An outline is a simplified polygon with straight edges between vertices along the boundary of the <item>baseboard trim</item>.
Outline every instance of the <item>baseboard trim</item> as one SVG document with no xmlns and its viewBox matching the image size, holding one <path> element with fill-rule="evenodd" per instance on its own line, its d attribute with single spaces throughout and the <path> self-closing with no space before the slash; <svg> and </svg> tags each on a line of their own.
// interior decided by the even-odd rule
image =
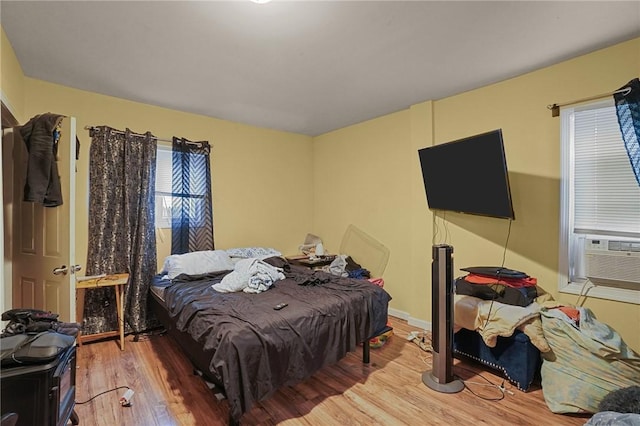
<svg viewBox="0 0 640 426">
<path fill-rule="evenodd" d="M 407 321 L 409 321 L 408 320 L 410 316 L 407 312 L 402 311 L 392 308 L 388 308 L 388 314 L 393 317 Z"/>
<path fill-rule="evenodd" d="M 388 308 L 388 314 L 393 317 L 403 320 L 407 321 L 408 325 L 413 326 L 419 329 L 431 331 L 432 330 L 432 326 L 431 322 L 412 317 L 408 312 L 397 310 L 398 309 Z"/>
</svg>

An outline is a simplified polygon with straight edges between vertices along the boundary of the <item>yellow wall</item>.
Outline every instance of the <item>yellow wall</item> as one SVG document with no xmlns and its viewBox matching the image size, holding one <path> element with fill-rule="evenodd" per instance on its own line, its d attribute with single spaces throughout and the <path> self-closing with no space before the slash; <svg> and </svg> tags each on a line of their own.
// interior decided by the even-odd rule
<svg viewBox="0 0 640 426">
<path fill-rule="evenodd" d="M 512 224 L 504 266 L 524 271 L 537 278 L 540 286 L 562 302 L 577 303 L 577 295 L 558 294 L 558 257 L 560 158 L 560 119 L 552 117 L 546 105 L 583 98 L 615 90 L 640 74 L 640 38 L 502 82 L 440 100 L 426 102 L 402 111 L 322 135 L 314 140 L 314 167 L 316 175 L 314 198 L 317 213 L 314 217 L 314 230 L 324 238 L 329 249 L 339 246 L 340 236 L 347 224 L 353 223 L 391 248 L 390 262 L 385 273 L 385 287 L 393 297 L 391 307 L 417 323 L 431 322 L 430 287 L 431 243 L 448 243 L 454 247 L 455 276 L 461 275 L 460 267 L 480 265 L 500 265 L 509 229 L 507 220 L 451 213 L 435 218 L 428 209 L 421 179 L 417 149 L 502 127 L 516 219 Z M 588 298 L 584 306 L 593 310 L 597 318 L 615 328 L 632 348 L 640 351 L 640 309 L 639 305 Z M 433 240 L 435 222 L 438 234 Z"/>
<path fill-rule="evenodd" d="M 3 29 L 0 26 L 0 71 L 1 75 L 0 80 L 0 88 L 2 95 L 2 101 L 5 103 L 17 120 L 21 121 L 25 118 L 23 117 L 24 103 L 24 74 L 13 49 Z"/>
<path fill-rule="evenodd" d="M 103 96 L 24 77 L 13 52 L 2 31 L 2 93 L 22 121 L 45 111 L 75 116 L 82 147 L 78 170 L 77 250 L 79 262 L 86 260 L 89 138 L 85 125 L 103 125 L 140 132 L 149 131 L 164 139 L 175 135 L 195 140 L 206 139 L 212 143 L 212 173 L 216 247 L 222 248 L 247 245 L 268 245 L 287 253 L 294 253 L 308 231 L 321 236 L 328 251 L 337 252 L 345 228 L 352 223 L 380 241 L 392 251 L 385 275 L 385 287 L 392 295 L 391 309 L 419 323 L 430 322 L 430 265 L 432 244 L 445 242 L 453 245 L 456 271 L 463 266 L 500 264 L 508 230 L 505 220 L 447 213 L 445 221 L 427 208 L 417 154 L 419 148 L 498 128 L 503 128 L 516 220 L 512 225 L 505 265 L 537 277 L 541 286 L 559 300 L 575 304 L 577 296 L 558 294 L 559 139 L 559 118 L 552 118 L 545 105 L 610 92 L 640 74 L 640 38 L 509 80 L 441 100 L 426 101 L 404 110 L 313 138 L 254 127 Z M 584 306 L 593 310 L 597 317 L 617 330 L 631 347 L 640 351 L 640 308 L 636 305 L 588 298 Z M 169 232 L 164 232 L 165 242 L 160 241 L 159 263 L 168 252 Z"/>
<path fill-rule="evenodd" d="M 1 27 L 0 59 L 2 100 L 8 105 L 21 124 L 37 114 L 50 112 L 77 117 L 77 133 L 81 143 L 80 158 L 77 165 L 76 263 L 83 264 L 87 256 L 89 133 L 83 128 L 88 125 L 106 125 L 122 130 L 129 128 L 136 133 L 150 131 L 159 138 L 183 137 L 193 140 L 208 140 L 212 146 L 211 161 L 215 243 L 217 248 L 239 247 L 253 245 L 273 247 L 285 253 L 295 253 L 312 225 L 312 196 L 306 176 L 310 176 L 312 169 L 312 138 L 302 135 L 260 128 L 143 104 L 71 88 L 25 77 L 11 45 Z M 157 233 L 159 266 L 170 251 L 170 230 L 166 229 Z"/>
<path fill-rule="evenodd" d="M 169 139 L 173 136 L 180 136 L 192 140 L 208 140 L 212 145 L 211 160 L 215 242 L 217 248 L 239 247 L 252 245 L 273 247 L 285 253 L 295 253 L 299 244 L 311 228 L 312 198 L 307 183 L 301 178 L 310 172 L 312 165 L 312 138 L 295 134 L 253 127 L 198 115 L 180 112 L 74 89 L 33 79 L 25 78 L 25 116 L 30 117 L 43 112 L 52 112 L 76 117 L 78 134 L 81 143 L 80 158 L 78 163 L 76 228 L 77 264 L 86 262 L 88 217 L 88 173 L 90 140 L 89 132 L 83 128 L 89 125 L 106 125 L 122 130 L 129 128 L 136 133 L 150 131 L 159 138 Z M 170 229 L 157 234 L 159 265 L 170 250 Z"/>
</svg>

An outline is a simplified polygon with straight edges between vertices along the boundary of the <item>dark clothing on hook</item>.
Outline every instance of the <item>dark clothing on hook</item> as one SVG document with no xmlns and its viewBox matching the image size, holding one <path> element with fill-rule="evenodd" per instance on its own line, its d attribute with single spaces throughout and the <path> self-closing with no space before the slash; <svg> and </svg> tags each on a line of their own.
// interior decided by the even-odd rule
<svg viewBox="0 0 640 426">
<path fill-rule="evenodd" d="M 63 204 L 61 187 L 56 158 L 60 133 L 58 127 L 64 116 L 50 113 L 33 116 L 25 125 L 19 127 L 19 132 L 25 144 L 28 153 L 26 178 L 24 190 L 24 201 L 40 203 L 47 207 L 55 207 Z"/>
</svg>

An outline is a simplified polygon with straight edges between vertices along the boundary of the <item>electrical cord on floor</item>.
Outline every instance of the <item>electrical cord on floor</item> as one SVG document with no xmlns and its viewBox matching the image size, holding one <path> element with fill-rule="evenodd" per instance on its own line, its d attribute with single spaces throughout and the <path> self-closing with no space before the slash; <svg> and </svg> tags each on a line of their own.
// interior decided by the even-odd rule
<svg viewBox="0 0 640 426">
<path fill-rule="evenodd" d="M 504 387 L 504 379 L 501 385 L 498 385 L 492 382 L 481 374 L 469 369 L 467 369 L 458 365 L 455 365 L 454 368 L 461 369 L 472 373 L 484 379 L 487 383 L 468 382 L 457 376 L 455 377 L 463 382 L 465 388 L 471 392 L 475 396 L 481 399 L 488 401 L 499 401 L 505 398 L 505 393 L 507 392 L 513 395 L 513 393 Z M 500 396 L 494 398 L 490 398 L 480 395 L 472 390 L 467 384 L 474 384 L 476 385 L 494 387 L 500 391 Z"/>
<path fill-rule="evenodd" d="M 120 386 L 113 388 L 99 393 L 95 395 L 87 400 L 82 402 L 75 402 L 76 405 L 80 405 L 85 404 L 92 401 L 94 399 L 104 394 L 122 389 L 126 389 L 129 390 L 131 389 L 127 386 Z"/>
<path fill-rule="evenodd" d="M 430 368 L 432 364 L 430 360 L 430 357 L 425 354 L 432 352 L 431 341 L 427 336 L 426 330 L 422 333 L 415 331 L 412 332 L 407 335 L 407 340 L 415 345 L 419 352 L 419 357 L 422 362 Z"/>
<path fill-rule="evenodd" d="M 417 349 L 419 352 L 418 357 L 426 366 L 431 367 L 432 367 L 432 362 L 428 356 L 422 354 L 426 353 L 421 349 L 417 347 Z"/>
<path fill-rule="evenodd" d="M 492 382 L 481 374 L 473 370 L 462 367 L 458 365 L 454 365 L 453 368 L 461 369 L 477 375 L 486 381 L 487 383 L 470 382 L 464 380 L 458 376 L 455 377 L 462 381 L 465 388 L 469 390 L 473 395 L 487 401 L 499 401 L 505 398 L 505 393 L 514 394 L 510 390 L 505 388 L 505 380 L 499 385 Z M 466 385 L 468 384 L 472 384 L 480 386 L 487 386 L 498 389 L 500 392 L 500 397 L 489 398 L 479 395 Z M 415 339 L 421 339 L 422 344 L 427 344 L 431 347 L 432 342 L 426 335 L 426 330 L 421 337 L 418 337 L 418 333 L 407 336 L 411 338 L 411 342 Z M 420 355 L 419 357 L 426 365 L 430 366 L 432 365 L 427 356 Z M 420 354 L 422 354 L 425 350 L 418 348 Z"/>
</svg>

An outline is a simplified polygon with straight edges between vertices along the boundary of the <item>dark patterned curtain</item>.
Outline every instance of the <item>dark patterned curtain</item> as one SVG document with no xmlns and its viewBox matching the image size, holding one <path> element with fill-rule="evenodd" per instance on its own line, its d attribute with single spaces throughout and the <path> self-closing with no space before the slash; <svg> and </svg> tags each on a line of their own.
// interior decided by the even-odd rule
<svg viewBox="0 0 640 426">
<path fill-rule="evenodd" d="M 618 120 L 622 134 L 626 150 L 629 157 L 634 174 L 639 185 L 640 185 L 640 80 L 637 78 L 631 81 L 617 91 L 614 95 Z"/>
<path fill-rule="evenodd" d="M 125 325 L 128 331 L 136 333 L 149 329 L 153 320 L 148 317 L 147 298 L 150 282 L 157 269 L 155 226 L 155 184 L 157 139 L 148 132 L 144 135 L 135 134 L 128 129 L 124 132 L 103 126 L 91 129 L 90 164 L 89 229 L 88 253 L 86 275 L 121 273 L 130 273 L 125 296 Z M 118 329 L 117 317 L 115 311 L 115 295 L 113 287 L 86 291 L 83 333 L 92 334 Z"/>
<path fill-rule="evenodd" d="M 194 142 L 181 138 L 174 137 L 172 147 L 172 239 L 171 254 L 180 254 L 189 252 L 214 249 L 211 191 L 210 156 L 210 144 L 206 141 Z"/>
</svg>

